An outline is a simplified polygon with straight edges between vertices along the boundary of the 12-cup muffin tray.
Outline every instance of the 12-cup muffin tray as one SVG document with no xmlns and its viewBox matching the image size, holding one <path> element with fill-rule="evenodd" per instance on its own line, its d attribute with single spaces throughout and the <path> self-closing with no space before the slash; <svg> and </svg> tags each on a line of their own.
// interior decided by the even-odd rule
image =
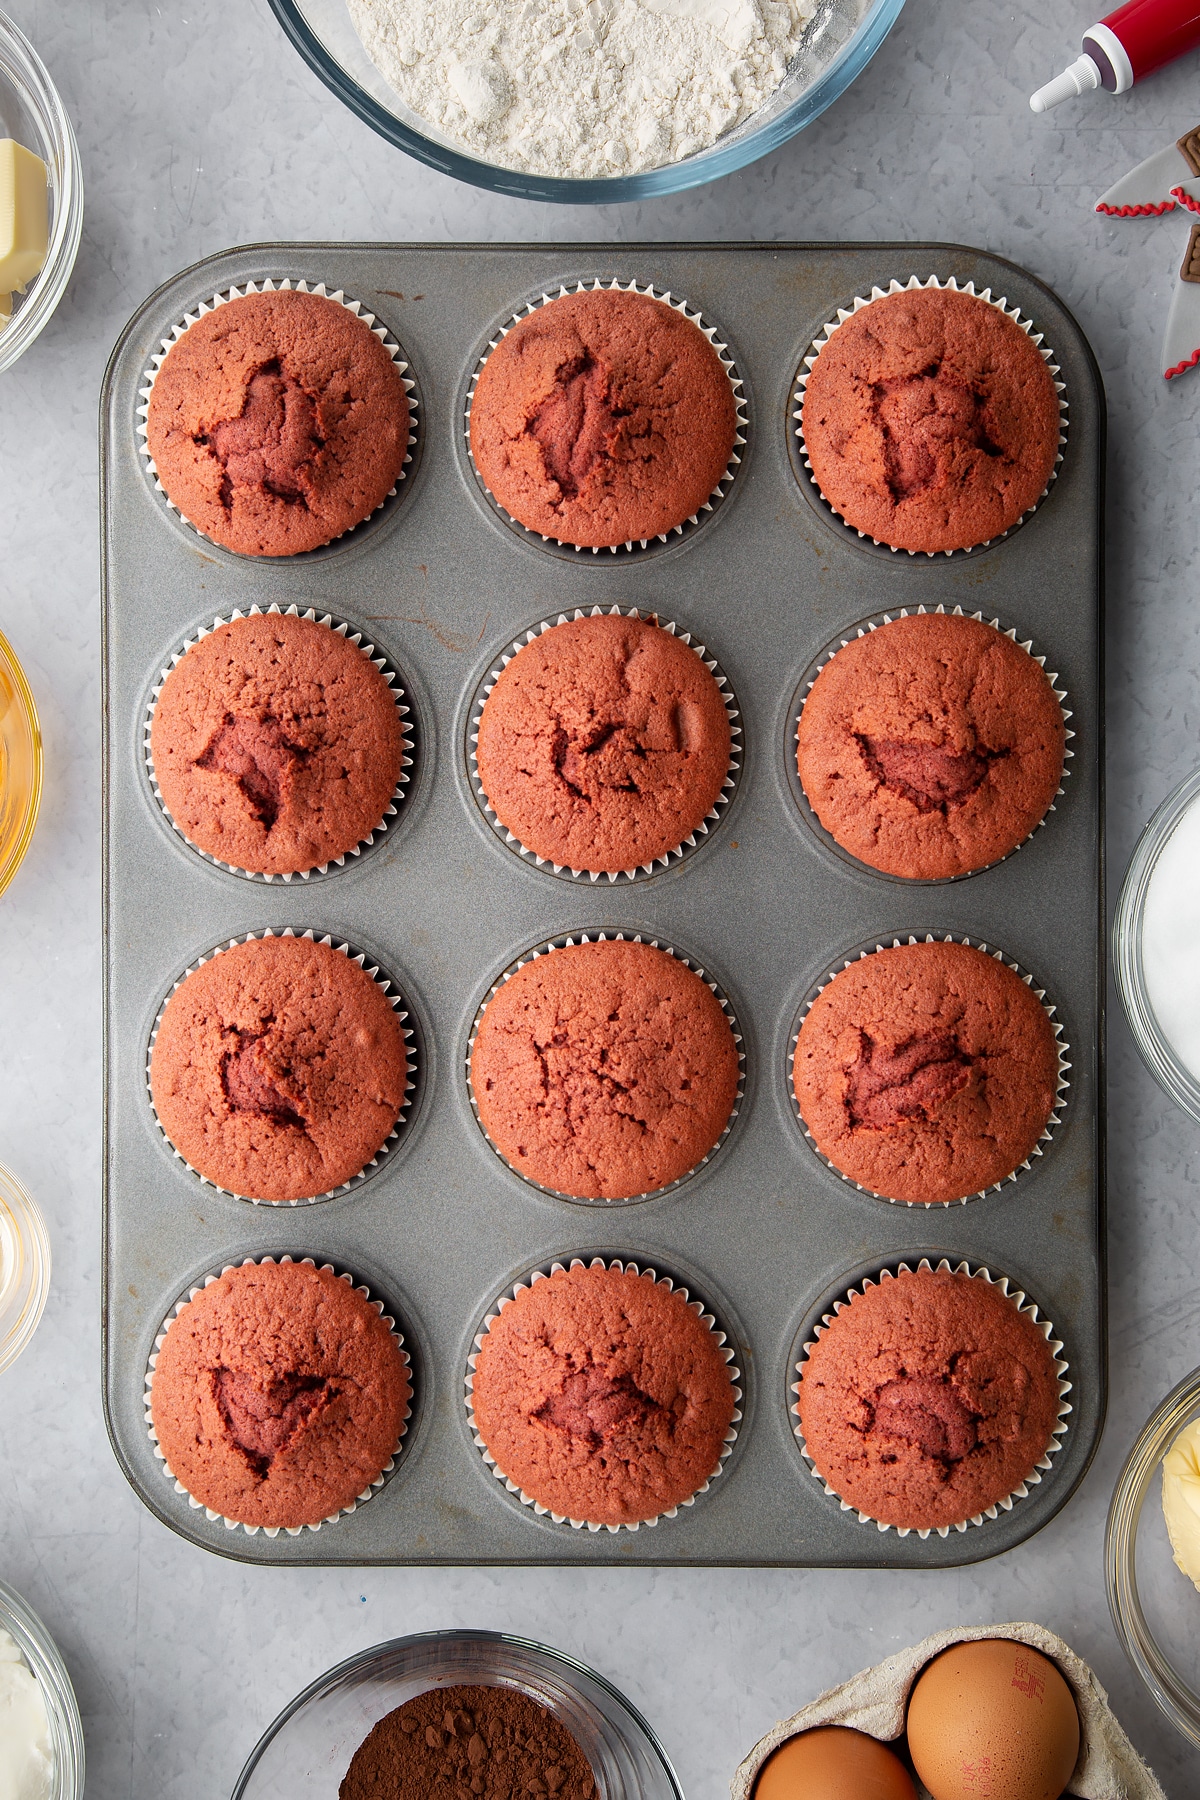
<svg viewBox="0 0 1200 1800">
<path fill-rule="evenodd" d="M 1001 259 L 950 244 L 430 246 L 271 244 L 232 250 L 182 272 L 143 304 L 116 345 L 102 396 L 105 712 L 106 1033 L 104 1386 L 109 1430 L 120 1462 L 146 1506 L 183 1535 L 216 1552 L 260 1562 L 949 1566 L 1009 1550 L 1054 1515 L 1081 1479 L 1097 1442 L 1105 1405 L 1103 1087 L 1101 528 L 1104 409 L 1097 367 L 1073 318 L 1037 279 Z M 862 620 L 921 606 L 976 613 L 1033 642 L 1070 696 L 1073 770 L 1044 829 L 997 867 L 950 883 L 908 883 L 868 872 L 830 847 L 800 812 L 792 769 L 797 689 L 822 650 Z M 289 559 L 239 558 L 202 538 L 167 505 L 138 449 L 139 394 L 153 356 L 179 320 L 216 294 L 266 279 L 317 282 L 358 302 L 397 338 L 420 397 L 420 429 L 406 480 L 371 520 L 326 548 Z M 787 1083 L 794 1021 L 813 984 L 863 945 L 932 932 L 986 942 L 1044 986 L 1071 1046 L 1069 1099 L 1044 1155 L 1001 1190 L 946 1209 L 891 1205 L 857 1189 L 825 1165 L 800 1130 Z M 934 558 L 888 553 L 848 531 L 812 489 L 794 440 L 795 380 L 816 335 L 853 297 L 913 275 L 972 282 L 1019 306 L 1054 349 L 1070 410 L 1060 475 L 1034 514 L 986 549 Z M 964 1532 L 898 1535 L 861 1522 L 811 1476 L 792 1428 L 794 1362 L 813 1322 L 863 1276 L 925 1255 L 987 1268 L 1026 1292 L 1061 1337 L 1072 1380 L 1070 1426 L 1047 1474 L 1013 1509 Z M 545 544 L 508 520 L 481 491 L 465 446 L 464 411 L 479 356 L 519 309 L 580 280 L 599 277 L 682 297 L 727 344 L 746 392 L 746 446 L 721 502 L 668 542 L 593 555 Z M 476 1011 L 505 968 L 545 940 L 602 932 L 636 934 L 677 948 L 720 985 L 743 1033 L 745 1087 L 731 1132 L 704 1167 L 657 1198 L 608 1206 L 570 1202 L 525 1183 L 494 1154 L 473 1116 L 464 1063 Z M 471 1438 L 463 1388 L 474 1338 L 496 1299 L 528 1270 L 593 1254 L 655 1268 L 700 1298 L 732 1340 L 744 1395 L 737 1439 L 719 1482 L 652 1529 L 591 1532 L 538 1516 L 494 1478 Z M 156 1461 L 142 1406 L 148 1357 L 173 1305 L 211 1271 L 262 1255 L 310 1256 L 353 1274 L 395 1317 L 414 1361 L 414 1414 L 395 1467 L 367 1504 L 314 1532 L 247 1535 L 193 1507 Z M 147 1047 L 161 1003 L 184 969 L 218 945 L 269 927 L 347 941 L 396 982 L 415 1025 L 419 1084 L 403 1130 L 364 1181 L 314 1205 L 257 1206 L 205 1185 L 173 1154 L 157 1128 L 145 1081 Z M 308 880 L 257 882 L 205 860 L 163 818 L 142 757 L 147 702 L 173 652 L 215 618 L 277 604 L 345 620 L 397 670 L 411 707 L 417 753 L 404 803 L 368 853 Z M 470 733 L 477 691 L 498 658 L 545 618 L 617 605 L 670 619 L 715 658 L 736 698 L 745 752 L 733 796 L 693 852 L 613 884 L 538 866 L 497 832 L 472 788 Z"/>
</svg>

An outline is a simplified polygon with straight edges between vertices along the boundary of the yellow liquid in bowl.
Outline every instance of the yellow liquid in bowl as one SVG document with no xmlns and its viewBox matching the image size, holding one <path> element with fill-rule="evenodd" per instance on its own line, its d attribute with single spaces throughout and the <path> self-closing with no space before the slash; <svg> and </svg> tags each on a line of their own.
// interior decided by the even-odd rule
<svg viewBox="0 0 1200 1800">
<path fill-rule="evenodd" d="M 6 639 L 0 633 L 0 894 L 12 879 L 28 847 L 36 821 L 42 786 L 42 746 L 40 729 L 33 697 L 20 665 Z"/>
</svg>

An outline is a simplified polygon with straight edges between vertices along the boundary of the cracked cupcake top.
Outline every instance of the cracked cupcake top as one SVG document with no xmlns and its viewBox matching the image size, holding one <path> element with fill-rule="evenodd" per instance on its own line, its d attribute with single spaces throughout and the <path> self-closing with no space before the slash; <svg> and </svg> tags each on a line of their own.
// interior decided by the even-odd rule
<svg viewBox="0 0 1200 1800">
<path fill-rule="evenodd" d="M 831 980 L 813 1002 L 799 1033 L 793 1067 L 796 1102 L 818 1149 L 839 1171 L 884 1198 L 918 1204 L 956 1201 L 1004 1180 L 1030 1156 L 1048 1123 L 1057 1093 L 1058 1055 L 1053 1027 L 1041 1002 L 1017 973 L 981 950 L 960 943 L 922 942 L 886 948 L 851 963 Z"/>
<path fill-rule="evenodd" d="M 508 1302 L 484 1334 L 474 1376 L 472 1399 L 475 1427 L 503 1474 L 551 1512 L 604 1525 L 628 1524 L 657 1516 L 691 1497 L 716 1471 L 735 1408 L 732 1382 L 716 1336 L 676 1290 L 629 1271 L 578 1265 L 534 1282 Z"/>
<path fill-rule="evenodd" d="M 1042 821 L 1058 790 L 1064 765 L 1065 729 L 1061 706 L 1039 662 L 1004 633 L 974 618 L 932 613 L 896 618 L 847 643 L 824 666 L 803 703 L 797 736 L 797 767 L 809 804 L 839 845 L 871 868 L 910 879 L 944 879 L 984 867 L 1013 851 Z"/>
<path fill-rule="evenodd" d="M 577 1198 L 623 1200 L 666 1186 L 691 1170 L 713 1149 L 729 1121 L 737 1090 L 738 1057 L 730 1022 L 709 986 L 677 959 L 647 944 L 611 941 L 566 946 L 528 961 L 487 1002 L 471 1052 L 470 1083 L 483 1127 L 510 1166 L 536 1183 Z"/>
<path fill-rule="evenodd" d="M 266 614 L 233 620 L 194 643 L 163 683 L 151 725 L 151 753 L 164 805 L 190 841 L 220 861 L 254 872 L 279 874 L 306 870 L 348 853 L 381 823 L 400 774 L 405 733 L 385 676 L 350 641 L 324 624 L 303 618 Z"/>
<path fill-rule="evenodd" d="M 409 1084 L 404 1034 L 382 989 L 363 969 L 333 947 L 303 938 L 276 937 L 244 942 L 217 954 L 185 978 L 166 1004 L 151 1055 L 150 1080 L 155 1111 L 167 1138 L 193 1168 L 219 1186 L 252 1199 L 288 1202 L 327 1193 L 356 1176 L 379 1150 L 397 1122 Z"/>
<path fill-rule="evenodd" d="M 483 707 L 476 754 L 480 781 L 496 817 L 524 846 L 557 865 L 599 872 L 623 870 L 649 863 L 677 848 L 704 820 L 720 795 L 729 765 L 731 736 L 728 714 L 715 679 L 700 657 L 678 638 L 654 624 L 615 614 L 567 621 L 538 636 L 506 664 Z"/>
<path fill-rule="evenodd" d="M 819 491 L 849 525 L 894 548 L 937 553 L 982 544 L 1009 529 L 1040 497 L 1050 478 L 1058 451 L 1059 405 L 1054 383 L 1039 348 L 1019 325 L 983 298 L 951 290 L 922 289 L 889 294 L 862 307 L 836 329 L 816 357 L 804 394 L 801 419 L 804 443 Z"/>
<path fill-rule="evenodd" d="M 818 1472 L 844 1501 L 882 1523 L 912 1530 L 957 1525 L 1005 1499 L 1028 1477 L 1046 1452 L 1058 1416 L 1059 1398 L 1054 1356 L 1041 1329 L 992 1283 L 963 1273 L 926 1269 L 890 1276 L 858 1293 L 820 1334 L 800 1368 L 799 1413 L 804 1442 Z"/>
<path fill-rule="evenodd" d="M 708 500 L 728 467 L 736 436 L 736 412 L 731 385 L 717 353 L 699 327 L 662 300 L 607 288 L 563 295 L 519 320 L 488 356 L 475 386 L 470 419 L 471 450 L 481 477 L 499 504 L 529 530 L 580 546 L 612 546 L 653 537 L 685 522 Z"/>
<path fill-rule="evenodd" d="M 196 1295 L 172 1321 L 161 1346 L 151 1385 L 151 1417 L 169 1468 L 190 1494 L 212 1510 L 243 1524 L 294 1529 L 329 1517 L 351 1502 L 378 1477 L 397 1448 L 408 1412 L 412 1384 L 401 1352 L 375 1305 L 330 1270 L 299 1263 L 268 1263 L 232 1267 Z"/>
<path fill-rule="evenodd" d="M 147 444 L 163 487 L 178 510 L 212 540 L 242 554 L 280 556 L 314 549 L 341 535 L 374 512 L 397 482 L 406 457 L 411 409 L 401 378 L 389 353 L 367 324 L 341 304 L 319 295 L 287 290 L 235 298 L 205 314 L 172 346 L 155 378 L 149 404 Z"/>
</svg>

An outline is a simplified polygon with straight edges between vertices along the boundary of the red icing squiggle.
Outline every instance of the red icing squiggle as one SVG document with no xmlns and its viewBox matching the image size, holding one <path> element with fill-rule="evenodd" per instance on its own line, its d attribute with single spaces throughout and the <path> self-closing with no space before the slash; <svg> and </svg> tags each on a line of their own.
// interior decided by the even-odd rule
<svg viewBox="0 0 1200 1800">
<path fill-rule="evenodd" d="M 1098 201 L 1095 206 L 1095 211 L 1108 216 L 1119 217 L 1159 216 L 1174 209 L 1176 202 L 1172 199 L 1163 202 L 1141 205 L 1124 205 L 1117 208 Z M 1200 210 L 1195 204 L 1189 202 L 1195 210 Z"/>
<path fill-rule="evenodd" d="M 1188 210 L 1194 213 L 1200 213 L 1200 202 L 1194 199 L 1181 187 L 1177 187 L 1170 190 L 1173 199 Z"/>
<path fill-rule="evenodd" d="M 1193 352 L 1189 358 L 1164 371 L 1164 378 L 1169 380 L 1196 365 L 1200 360 L 1200 347 Z"/>
</svg>

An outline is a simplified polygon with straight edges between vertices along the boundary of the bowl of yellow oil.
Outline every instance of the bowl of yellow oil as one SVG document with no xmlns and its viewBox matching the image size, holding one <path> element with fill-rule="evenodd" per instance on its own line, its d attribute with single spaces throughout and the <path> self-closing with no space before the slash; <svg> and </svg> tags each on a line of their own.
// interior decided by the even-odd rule
<svg viewBox="0 0 1200 1800">
<path fill-rule="evenodd" d="M 35 702 L 22 668 L 6 638 L 0 632 L 0 895 L 7 887 L 24 857 L 34 830 L 40 802 L 42 783 L 42 741 Z"/>
</svg>

